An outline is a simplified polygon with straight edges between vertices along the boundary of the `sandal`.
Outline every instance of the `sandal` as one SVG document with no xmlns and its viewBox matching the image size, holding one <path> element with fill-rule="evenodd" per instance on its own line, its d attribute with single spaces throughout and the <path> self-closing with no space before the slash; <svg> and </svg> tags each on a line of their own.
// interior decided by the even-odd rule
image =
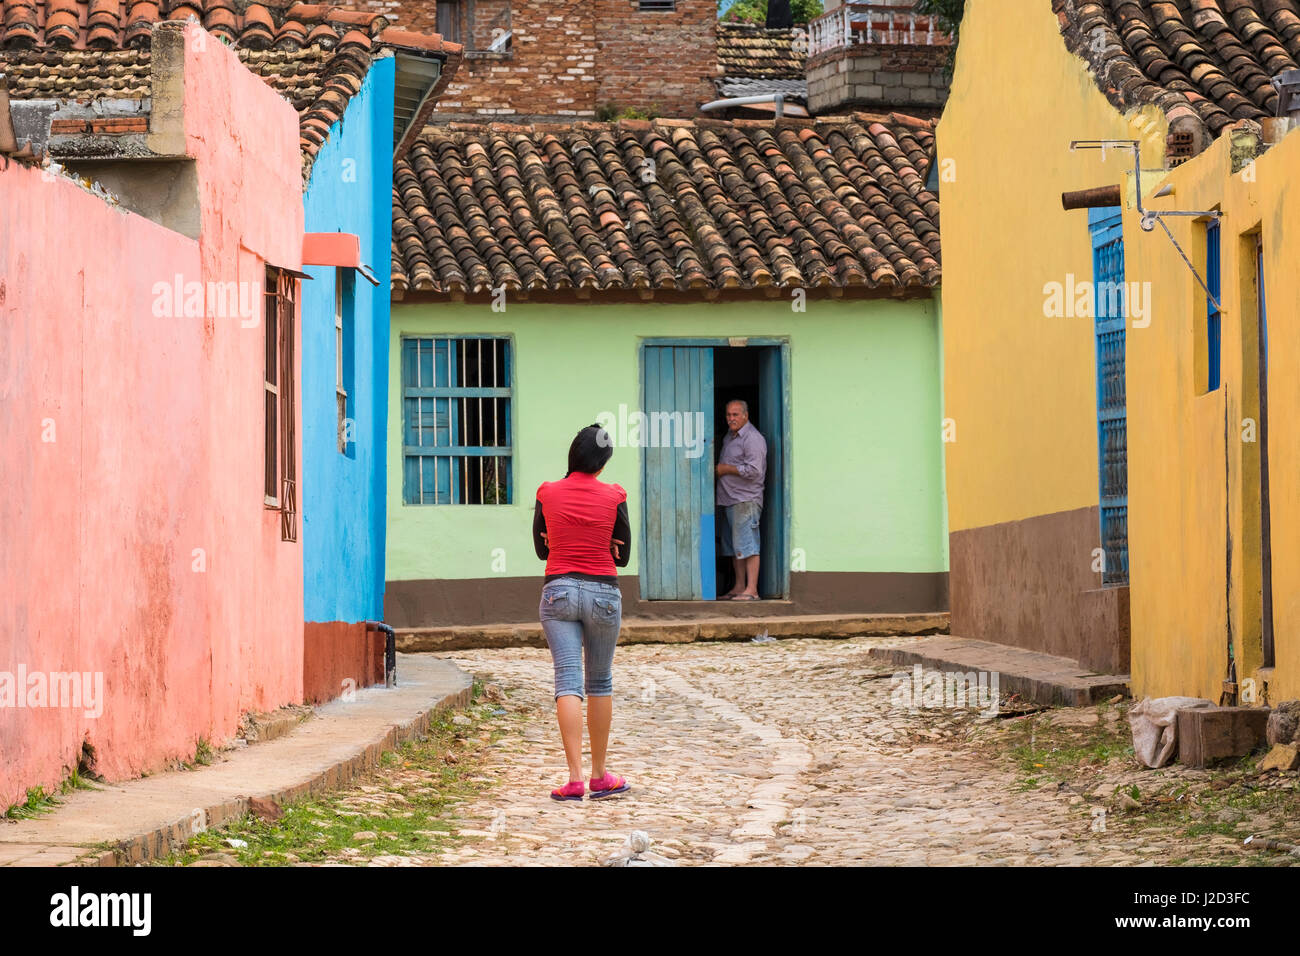
<svg viewBox="0 0 1300 956">
<path fill-rule="evenodd" d="M 555 789 L 551 791 L 551 798 L 555 800 L 567 801 L 582 800 L 586 789 L 582 780 L 571 781 L 562 787 Z"/>
<path fill-rule="evenodd" d="M 614 774 L 608 772 L 601 778 L 591 778 L 589 785 L 592 800 L 603 799 L 611 796 L 629 791 L 630 787 L 624 778 Z"/>
</svg>

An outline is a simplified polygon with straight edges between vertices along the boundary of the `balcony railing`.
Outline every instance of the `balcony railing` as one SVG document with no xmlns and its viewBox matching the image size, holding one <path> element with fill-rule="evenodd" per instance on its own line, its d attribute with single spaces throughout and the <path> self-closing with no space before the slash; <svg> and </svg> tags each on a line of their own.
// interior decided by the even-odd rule
<svg viewBox="0 0 1300 956">
<path fill-rule="evenodd" d="M 875 0 L 875 2 L 857 2 L 845 3 L 833 10 L 809 22 L 810 56 L 857 45 L 880 44 L 946 45 L 951 43 L 951 37 L 939 29 L 936 16 L 915 13 L 915 0 Z"/>
</svg>

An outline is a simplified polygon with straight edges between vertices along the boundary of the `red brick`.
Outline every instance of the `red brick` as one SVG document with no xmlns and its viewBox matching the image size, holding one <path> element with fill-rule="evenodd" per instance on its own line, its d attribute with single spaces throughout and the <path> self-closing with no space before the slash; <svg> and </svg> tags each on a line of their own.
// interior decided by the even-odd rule
<svg viewBox="0 0 1300 956">
<path fill-rule="evenodd" d="M 51 121 L 51 135 L 61 135 L 78 134 L 88 132 L 90 128 L 89 122 L 77 119 L 63 119 Z"/>
<path fill-rule="evenodd" d="M 591 115 L 608 103 L 618 108 L 657 109 L 663 116 L 693 116 L 701 104 L 716 97 L 712 80 L 717 76 L 716 0 L 678 0 L 676 12 L 640 12 L 636 0 L 475 0 L 476 17 L 471 35 L 461 37 L 471 50 L 488 47 L 499 12 L 509 8 L 514 47 L 509 58 L 467 56 L 439 104 L 442 113 L 474 113 L 486 116 Z M 436 30 L 436 3 L 427 0 L 360 0 L 352 6 L 383 13 L 396 25 L 408 30 Z"/>
</svg>

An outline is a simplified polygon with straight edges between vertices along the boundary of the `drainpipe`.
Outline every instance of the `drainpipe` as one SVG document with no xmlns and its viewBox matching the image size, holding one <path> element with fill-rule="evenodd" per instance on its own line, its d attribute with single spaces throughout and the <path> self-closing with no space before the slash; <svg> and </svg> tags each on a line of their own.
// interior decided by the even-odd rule
<svg viewBox="0 0 1300 956">
<path fill-rule="evenodd" d="M 699 108 L 703 112 L 735 106 L 758 104 L 771 102 L 775 103 L 775 117 L 779 119 L 784 115 L 784 100 L 787 94 L 783 92 L 775 92 L 748 96 L 720 99 L 704 104 Z"/>
<path fill-rule="evenodd" d="M 366 621 L 367 632 L 378 631 L 386 634 L 385 658 L 385 687 L 390 688 L 396 687 L 396 664 L 395 631 L 391 626 L 379 621 Z"/>
</svg>

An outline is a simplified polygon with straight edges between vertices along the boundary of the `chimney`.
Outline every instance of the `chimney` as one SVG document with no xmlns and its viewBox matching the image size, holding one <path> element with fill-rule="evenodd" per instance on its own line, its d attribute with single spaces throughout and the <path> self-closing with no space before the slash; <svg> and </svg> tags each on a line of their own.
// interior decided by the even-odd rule
<svg viewBox="0 0 1300 956">
<path fill-rule="evenodd" d="M 1300 69 L 1283 71 L 1270 81 L 1278 94 L 1278 102 L 1275 115 L 1279 117 L 1288 117 L 1295 119 L 1300 113 Z"/>
<path fill-rule="evenodd" d="M 793 27 L 793 15 L 790 0 L 769 0 L 765 26 L 769 28 L 789 29 Z"/>
</svg>

